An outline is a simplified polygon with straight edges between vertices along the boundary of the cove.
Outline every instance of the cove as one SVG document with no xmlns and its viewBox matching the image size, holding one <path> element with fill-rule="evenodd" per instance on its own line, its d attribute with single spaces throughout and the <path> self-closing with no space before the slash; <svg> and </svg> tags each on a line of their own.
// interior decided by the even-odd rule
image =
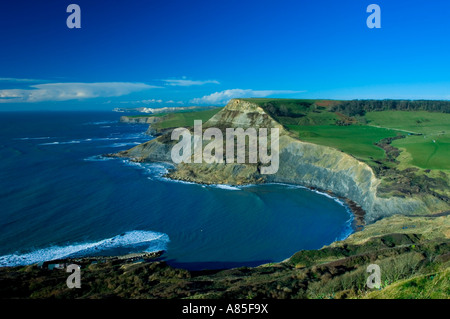
<svg viewBox="0 0 450 319">
<path fill-rule="evenodd" d="M 165 250 L 161 259 L 174 266 L 193 270 L 202 269 L 220 269 L 241 266 L 253 266 L 285 260 L 301 249 L 318 249 L 351 234 L 351 214 L 346 206 L 334 199 L 297 186 L 274 184 L 233 187 L 225 185 L 210 186 L 174 181 L 162 177 L 168 167 L 160 163 L 136 163 L 123 159 L 102 158 L 101 154 L 113 153 L 147 141 L 149 137 L 143 134 L 148 126 L 118 123 L 117 115 L 109 112 L 48 112 L 32 113 L 6 113 L 0 120 L 0 170 L 2 174 L 0 189 L 0 264 L 10 266 L 72 255 L 117 255 L 143 251 Z"/>
</svg>

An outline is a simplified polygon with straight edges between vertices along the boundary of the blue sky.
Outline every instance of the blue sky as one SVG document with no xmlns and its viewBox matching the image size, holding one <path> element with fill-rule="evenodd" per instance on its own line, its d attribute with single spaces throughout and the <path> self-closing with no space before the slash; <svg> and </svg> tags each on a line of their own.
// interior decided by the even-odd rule
<svg viewBox="0 0 450 319">
<path fill-rule="evenodd" d="M 0 110 L 81 109 L 111 109 L 115 107 L 149 107 L 203 105 L 222 105 L 232 97 L 267 97 L 349 99 L 360 98 L 450 99 L 450 1 L 348 0 L 239 1 L 231 0 L 198 1 L 186 0 L 104 1 L 66 0 L 17 0 L 0 2 Z M 68 29 L 66 8 L 71 2 L 81 6 L 81 29 Z M 373 2 L 381 7 L 381 29 L 368 29 L 366 7 Z"/>
</svg>

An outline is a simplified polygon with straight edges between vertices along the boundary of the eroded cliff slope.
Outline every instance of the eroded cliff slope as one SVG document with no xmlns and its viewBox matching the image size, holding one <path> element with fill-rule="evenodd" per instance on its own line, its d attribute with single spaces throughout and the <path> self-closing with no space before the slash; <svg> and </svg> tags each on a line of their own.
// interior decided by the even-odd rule
<svg viewBox="0 0 450 319">
<path fill-rule="evenodd" d="M 382 217 L 396 214 L 415 215 L 439 213 L 449 209 L 448 204 L 428 194 L 397 197 L 382 197 L 377 194 L 377 189 L 380 183 L 371 167 L 349 155 L 334 148 L 304 142 L 293 136 L 259 106 L 247 100 L 234 99 L 229 102 L 227 106 L 202 125 L 204 130 L 209 127 L 218 127 L 225 133 L 225 128 L 278 128 L 280 133 L 279 138 L 279 170 L 274 174 L 261 174 L 261 166 L 268 166 L 261 163 L 251 164 L 225 163 L 193 163 L 176 165 L 175 169 L 168 174 L 171 178 L 209 184 L 232 184 L 236 185 L 252 183 L 277 182 L 296 184 L 321 189 L 349 199 L 359 204 L 366 213 L 365 219 L 368 224 Z M 138 161 L 161 161 L 171 163 L 171 149 L 176 142 L 172 141 L 169 133 L 116 155 L 123 157 L 128 157 Z"/>
</svg>

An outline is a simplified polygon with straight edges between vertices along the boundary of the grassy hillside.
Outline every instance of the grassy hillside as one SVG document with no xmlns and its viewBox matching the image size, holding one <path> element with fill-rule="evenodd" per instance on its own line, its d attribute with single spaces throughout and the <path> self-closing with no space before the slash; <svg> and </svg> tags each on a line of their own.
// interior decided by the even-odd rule
<svg viewBox="0 0 450 319">
<path fill-rule="evenodd" d="M 325 247 L 319 250 L 304 250 L 297 253 L 285 262 L 265 265 L 253 268 L 245 267 L 225 270 L 205 271 L 190 271 L 169 267 L 163 262 L 149 260 L 145 261 L 129 262 L 117 260 L 107 261 L 101 260 L 94 262 L 90 260 L 75 262 L 82 266 L 82 282 L 81 289 L 68 289 L 66 285 L 67 273 L 63 270 L 54 270 L 42 269 L 36 265 L 0 268 L 0 298 L 146 298 L 229 299 L 233 298 L 244 299 L 279 298 L 283 299 L 300 298 L 327 299 L 356 298 L 449 298 L 450 228 L 450 216 L 443 217 L 413 218 L 397 215 L 368 226 L 366 230 L 354 234 L 346 240 Z M 367 275 L 367 266 L 374 263 L 380 265 L 382 284 L 380 290 L 370 289 L 366 286 Z"/>
<path fill-rule="evenodd" d="M 381 127 L 405 130 L 406 138 L 401 140 L 397 140 L 392 143 L 393 146 L 398 148 L 405 152 L 401 158 L 409 164 L 426 169 L 437 169 L 450 170 L 450 136 L 450 113 L 441 113 L 421 111 L 414 112 L 400 111 L 383 111 L 381 112 L 370 112 L 365 115 L 369 125 Z M 410 135 L 412 133 L 421 135 Z"/>
<path fill-rule="evenodd" d="M 450 101 L 434 101 L 356 100 L 352 101 L 271 99 L 265 99 L 245 99 L 257 104 L 300 140 L 316 144 L 332 147 L 349 154 L 371 166 L 381 183 L 377 190 L 378 195 L 383 197 L 398 196 L 402 197 L 414 195 L 423 198 L 431 196 L 450 203 L 450 123 Z"/>
<path fill-rule="evenodd" d="M 408 279 L 402 280 L 380 290 L 368 293 L 364 298 L 369 299 L 448 299 L 450 294 L 450 268 L 443 269 L 424 275 L 419 275 Z"/>
<path fill-rule="evenodd" d="M 374 159 L 382 160 L 385 156 L 384 150 L 374 144 L 382 139 L 395 136 L 397 135 L 397 131 L 389 129 L 373 127 L 362 125 L 341 126 L 333 125 L 310 125 L 306 126 L 298 125 L 287 125 L 288 130 L 298 133 L 299 139 L 317 144 L 333 147 L 352 155 L 360 160 L 370 161 Z"/>
<path fill-rule="evenodd" d="M 182 127 L 189 127 L 194 125 L 194 120 L 200 120 L 204 123 L 222 109 L 220 108 L 214 108 L 214 109 L 199 111 L 185 112 L 171 113 L 164 116 L 162 121 L 154 124 L 154 129 L 162 129 Z"/>
<path fill-rule="evenodd" d="M 381 111 L 368 111 L 364 109 L 377 108 L 383 109 L 391 107 L 412 107 L 420 109 L 430 107 L 434 109 L 438 102 L 434 103 L 416 101 L 412 102 L 399 101 L 396 105 L 395 101 L 353 101 L 310 100 L 270 99 L 245 99 L 255 102 L 265 109 L 269 114 L 291 131 L 297 134 L 298 138 L 302 140 L 339 149 L 373 165 L 373 160 L 383 160 L 386 156 L 385 151 L 377 143 L 384 139 L 400 135 L 406 138 L 393 141 L 392 146 L 400 149 L 409 154 L 403 154 L 402 158 L 412 165 L 425 169 L 450 169 L 450 161 L 447 160 L 450 154 L 450 113 L 422 111 L 401 111 L 397 110 Z M 353 116 L 344 114 L 338 111 L 344 112 L 349 104 L 352 109 L 352 113 L 358 114 Z"/>
<path fill-rule="evenodd" d="M 264 98 L 242 99 L 260 106 L 295 137 L 306 142 L 332 147 L 346 153 L 370 165 L 382 183 L 378 189 L 378 194 L 385 197 L 394 196 L 434 196 L 450 203 L 450 164 L 448 160 L 450 153 L 450 113 L 445 113 L 448 102 L 432 101 L 359 101 L 274 99 Z M 189 127 L 197 119 L 205 122 L 221 109 L 220 108 L 203 111 L 193 111 L 168 114 L 161 117 L 161 121 L 152 125 L 150 134 L 157 135 L 168 132 L 175 127 Z M 412 111 L 386 110 L 393 107 L 419 109 Z M 423 111 L 429 109 L 435 112 Z M 381 111 L 367 111 L 374 109 Z"/>
<path fill-rule="evenodd" d="M 276 120 L 292 132 L 301 140 L 338 149 L 366 162 L 373 167 L 377 167 L 376 161 L 382 162 L 388 158 L 386 150 L 379 142 L 392 137 L 401 136 L 405 138 L 391 141 L 387 144 L 399 150 L 395 157 L 401 167 L 408 167 L 412 165 L 422 169 L 431 169 L 450 170 L 450 164 L 450 133 L 450 113 L 419 111 L 364 111 L 365 105 L 363 100 L 357 103 L 365 115 L 349 116 L 334 110 L 348 102 L 333 100 L 313 100 L 277 99 L 259 98 L 257 99 L 244 99 L 258 104 Z M 216 108 L 211 110 L 191 111 L 155 115 L 161 118 L 161 121 L 152 125 L 153 130 L 161 131 L 177 127 L 186 127 L 193 126 L 194 120 L 202 120 L 203 123 L 222 109 Z M 426 108 L 428 104 L 422 107 L 419 102 L 411 103 L 417 108 Z M 392 159 L 383 165 L 392 166 Z M 387 101 L 387 105 L 397 105 L 391 101 Z M 367 101 L 370 107 L 373 101 Z M 352 111 L 356 108 L 352 105 Z"/>
</svg>

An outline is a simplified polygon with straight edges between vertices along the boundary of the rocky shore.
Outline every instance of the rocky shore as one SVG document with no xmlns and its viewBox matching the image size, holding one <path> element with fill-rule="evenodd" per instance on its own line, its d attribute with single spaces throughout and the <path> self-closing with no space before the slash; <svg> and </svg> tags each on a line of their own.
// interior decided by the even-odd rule
<svg viewBox="0 0 450 319">
<path fill-rule="evenodd" d="M 61 269 L 66 267 L 67 265 L 74 264 L 81 266 L 86 266 L 96 264 L 108 263 L 113 264 L 118 264 L 140 262 L 146 262 L 154 260 L 163 255 L 164 251 L 159 251 L 155 252 L 149 252 L 133 253 L 124 255 L 110 256 L 87 256 L 83 257 L 67 258 L 58 259 L 45 261 L 37 264 L 38 267 L 42 269 Z"/>
<path fill-rule="evenodd" d="M 261 164 L 216 163 L 188 164 L 183 163 L 176 165 L 175 169 L 168 174 L 170 178 L 198 183 L 239 185 L 265 183 L 282 183 L 300 185 L 332 192 L 338 197 L 345 198 L 356 215 L 356 219 L 360 225 L 364 219 L 366 223 L 372 223 L 378 219 L 396 214 L 415 215 L 419 216 L 436 214 L 448 210 L 448 205 L 444 202 L 435 197 L 425 193 L 408 196 L 394 196 L 384 197 L 379 195 L 377 190 L 381 182 L 371 167 L 351 156 L 333 148 L 304 142 L 294 137 L 260 107 L 254 103 L 247 101 L 236 99 L 230 101 L 227 106 L 202 125 L 204 129 L 211 127 L 227 128 L 240 127 L 244 128 L 253 127 L 279 128 L 280 132 L 279 143 L 279 169 L 276 174 L 266 175 L 260 173 Z M 171 149 L 174 143 L 170 138 L 170 131 L 157 138 L 126 151 L 120 152 L 114 156 L 129 158 L 141 162 L 171 162 Z"/>
</svg>

